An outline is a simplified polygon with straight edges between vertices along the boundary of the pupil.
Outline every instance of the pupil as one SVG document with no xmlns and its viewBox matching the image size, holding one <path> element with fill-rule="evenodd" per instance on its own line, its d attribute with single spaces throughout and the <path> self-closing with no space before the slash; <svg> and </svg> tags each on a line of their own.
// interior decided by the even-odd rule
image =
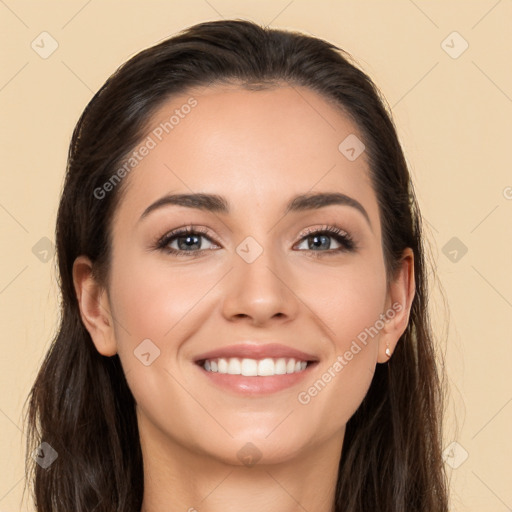
<svg viewBox="0 0 512 512">
<path fill-rule="evenodd" d="M 178 240 L 178 244 L 180 248 L 180 250 L 186 250 L 191 248 L 195 248 L 192 246 L 196 245 L 198 246 L 197 249 L 200 246 L 199 237 L 195 235 L 188 235 L 179 239 Z M 183 244 L 179 243 L 184 239 L 185 239 L 185 243 Z"/>
<path fill-rule="evenodd" d="M 330 245 L 330 237 L 326 235 L 315 235 L 311 237 L 314 241 L 313 244 L 315 248 L 322 247 L 322 246 L 328 249 L 329 249 Z"/>
</svg>

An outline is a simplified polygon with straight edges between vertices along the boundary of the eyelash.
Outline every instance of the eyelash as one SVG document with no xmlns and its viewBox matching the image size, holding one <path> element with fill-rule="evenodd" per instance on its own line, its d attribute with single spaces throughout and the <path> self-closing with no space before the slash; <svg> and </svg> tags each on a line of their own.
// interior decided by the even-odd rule
<svg viewBox="0 0 512 512">
<path fill-rule="evenodd" d="M 300 237 L 299 243 L 313 235 L 328 235 L 335 239 L 341 246 L 340 248 L 323 251 L 316 251 L 309 249 L 306 251 L 311 253 L 315 257 L 320 257 L 332 255 L 344 252 L 355 252 L 357 247 L 352 237 L 344 230 L 335 225 L 331 226 L 326 225 L 319 228 L 308 228 L 305 233 Z M 169 243 L 180 236 L 193 235 L 202 235 L 216 245 L 207 234 L 207 230 L 200 227 L 188 226 L 186 227 L 177 229 L 167 233 L 156 241 L 153 248 L 175 256 L 194 257 L 199 257 L 202 253 L 213 249 L 202 249 L 195 251 L 184 251 L 175 249 L 168 247 Z"/>
</svg>

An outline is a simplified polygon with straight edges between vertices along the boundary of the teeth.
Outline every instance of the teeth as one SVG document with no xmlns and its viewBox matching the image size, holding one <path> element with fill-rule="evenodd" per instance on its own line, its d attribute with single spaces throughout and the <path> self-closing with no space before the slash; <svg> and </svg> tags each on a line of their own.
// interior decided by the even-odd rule
<svg viewBox="0 0 512 512">
<path fill-rule="evenodd" d="M 279 375 L 286 374 L 286 360 L 283 358 L 279 358 L 275 364 L 274 372 Z"/>
<path fill-rule="evenodd" d="M 239 358 L 217 358 L 219 359 L 206 360 L 203 365 L 205 371 L 217 372 L 223 374 L 250 376 L 267 376 L 280 375 L 300 372 L 306 369 L 308 362 L 293 359 L 279 358 L 275 359 L 269 358 L 258 360 L 246 358 L 240 360 Z"/>
<path fill-rule="evenodd" d="M 270 358 L 265 358 L 267 359 L 260 360 L 258 363 L 258 375 L 261 376 L 270 376 L 275 375 L 275 373 L 274 369 L 275 365 L 274 360 Z"/>
<path fill-rule="evenodd" d="M 218 359 L 218 372 L 224 374 L 228 373 L 228 363 L 226 359 L 220 358 L 222 359 Z"/>
<path fill-rule="evenodd" d="M 230 358 L 228 361 L 228 367 L 227 372 L 228 374 L 239 375 L 241 374 L 241 364 L 239 359 L 235 358 Z"/>
<path fill-rule="evenodd" d="M 257 376 L 258 374 L 258 363 L 256 360 L 250 359 L 243 359 L 241 363 L 241 375 L 248 376 Z"/>
</svg>

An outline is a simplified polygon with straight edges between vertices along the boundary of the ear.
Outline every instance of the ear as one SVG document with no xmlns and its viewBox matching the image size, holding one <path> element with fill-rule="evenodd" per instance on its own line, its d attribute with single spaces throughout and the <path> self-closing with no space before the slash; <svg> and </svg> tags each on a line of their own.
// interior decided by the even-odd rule
<svg viewBox="0 0 512 512">
<path fill-rule="evenodd" d="M 105 356 L 114 356 L 117 352 L 117 348 L 114 333 L 114 326 L 107 293 L 107 290 L 99 284 L 93 276 L 92 271 L 92 264 L 89 258 L 85 256 L 79 256 L 75 261 L 73 265 L 73 280 L 82 320 L 89 333 L 96 348 L 99 353 Z"/>
<path fill-rule="evenodd" d="M 406 329 L 408 324 L 411 307 L 415 293 L 414 262 L 414 255 L 412 249 L 406 248 L 403 253 L 401 261 L 401 265 L 389 287 L 386 299 L 386 308 L 384 314 L 386 318 L 379 340 L 379 346 L 378 363 L 386 363 L 390 358 L 386 353 L 387 347 L 392 355 L 400 337 Z"/>
</svg>

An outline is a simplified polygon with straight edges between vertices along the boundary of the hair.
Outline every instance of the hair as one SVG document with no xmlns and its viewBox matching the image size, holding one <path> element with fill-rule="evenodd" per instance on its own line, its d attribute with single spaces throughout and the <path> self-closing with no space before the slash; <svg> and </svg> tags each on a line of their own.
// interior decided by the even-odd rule
<svg viewBox="0 0 512 512">
<path fill-rule="evenodd" d="M 60 325 L 28 396 L 27 454 L 42 442 L 48 443 L 59 455 L 47 470 L 27 457 L 27 477 L 37 511 L 140 512 L 143 495 L 143 464 L 134 398 L 127 384 L 118 355 L 107 357 L 98 353 L 82 321 L 72 276 L 73 263 L 79 255 L 87 255 L 93 263 L 93 271 L 100 283 L 108 283 L 112 238 L 112 221 L 123 187 L 116 187 L 99 201 L 93 191 L 107 182 L 143 136 L 153 113 L 174 95 L 186 93 L 190 88 L 230 83 L 251 90 L 274 87 L 284 84 L 308 87 L 341 110 L 356 124 L 366 146 L 371 182 L 377 197 L 382 229 L 382 247 L 388 283 L 395 276 L 405 247 L 413 250 L 416 289 L 407 326 L 387 364 L 378 364 L 366 396 L 347 424 L 340 461 L 333 510 L 337 512 L 448 512 L 447 482 L 441 453 L 444 379 L 436 354 L 428 310 L 426 257 L 424 252 L 421 217 L 408 169 L 388 105 L 371 79 L 360 69 L 349 54 L 329 42 L 296 32 L 259 26 L 252 22 L 238 19 L 199 23 L 135 55 L 114 72 L 87 105 L 75 127 L 70 144 L 66 174 L 56 221 L 56 245 L 62 298 Z"/>
</svg>

